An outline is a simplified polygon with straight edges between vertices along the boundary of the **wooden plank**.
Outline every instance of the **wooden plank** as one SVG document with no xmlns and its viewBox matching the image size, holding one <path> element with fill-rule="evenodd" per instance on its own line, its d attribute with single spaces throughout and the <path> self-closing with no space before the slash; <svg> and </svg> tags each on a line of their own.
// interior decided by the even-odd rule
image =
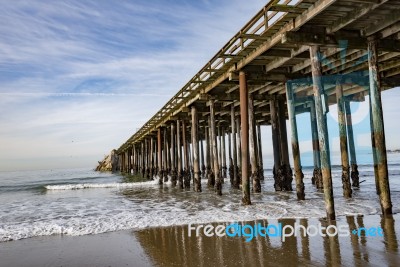
<svg viewBox="0 0 400 267">
<path fill-rule="evenodd" d="M 389 0 L 384 0 L 371 5 L 370 4 L 362 7 L 363 8 L 357 8 L 357 12 L 349 12 L 349 14 L 345 17 L 341 17 L 330 27 L 326 29 L 326 31 L 329 35 L 329 33 L 333 33 L 345 27 L 363 16 L 377 8 L 388 1 Z"/>
</svg>

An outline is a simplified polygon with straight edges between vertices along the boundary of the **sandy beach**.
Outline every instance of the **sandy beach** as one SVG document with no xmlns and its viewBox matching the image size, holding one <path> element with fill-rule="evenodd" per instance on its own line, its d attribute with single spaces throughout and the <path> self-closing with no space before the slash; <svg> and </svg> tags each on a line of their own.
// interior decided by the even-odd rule
<svg viewBox="0 0 400 267">
<path fill-rule="evenodd" d="M 2 243 L 0 247 L 0 266 L 152 266 L 400 266 L 399 240 L 400 224 L 396 223 L 400 220 L 400 215 L 396 214 L 393 218 L 382 219 L 380 215 L 339 217 L 336 222 L 337 226 L 348 225 L 351 230 L 361 227 L 379 227 L 383 229 L 384 236 L 351 235 L 347 237 L 308 237 L 300 236 L 287 238 L 283 243 L 279 238 L 267 237 L 258 237 L 248 242 L 242 237 L 226 237 L 188 236 L 188 226 L 178 226 L 158 228 L 153 228 L 137 231 L 121 231 L 94 235 L 78 236 L 53 236 L 39 237 Z M 248 222 L 248 224 L 260 223 L 264 225 L 278 223 L 285 225 L 299 224 L 305 226 L 321 224 L 326 225 L 323 219 L 280 219 Z"/>
</svg>

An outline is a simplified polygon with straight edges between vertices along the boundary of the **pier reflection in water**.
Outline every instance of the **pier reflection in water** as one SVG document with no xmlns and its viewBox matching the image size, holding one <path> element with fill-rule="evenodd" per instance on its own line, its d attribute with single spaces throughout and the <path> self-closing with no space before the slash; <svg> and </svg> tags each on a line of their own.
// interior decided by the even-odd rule
<svg viewBox="0 0 400 267">
<path fill-rule="evenodd" d="M 399 220 L 400 216 L 385 218 L 375 215 L 371 216 L 355 216 L 339 217 L 335 223 L 336 227 L 345 226 L 351 230 L 363 227 L 379 227 L 383 229 L 384 236 L 366 236 L 364 231 L 359 235 L 351 234 L 347 236 L 305 236 L 301 235 L 286 238 L 284 243 L 279 237 L 263 237 L 259 236 L 248 242 L 245 241 L 245 237 L 206 237 L 202 231 L 200 236 L 196 237 L 193 230 L 190 238 L 188 234 L 188 226 L 179 226 L 159 228 L 151 228 L 133 232 L 148 255 L 156 266 L 202 266 L 206 267 L 213 266 L 400 266 L 400 257 L 396 232 L 400 232 L 400 226 L 395 224 L 395 219 Z M 304 227 L 321 225 L 327 228 L 328 224 L 324 220 L 318 219 L 280 219 L 250 222 L 246 224 L 253 225 L 259 223 L 265 227 L 272 224 L 295 225 L 295 223 Z M 224 223 L 225 227 L 231 223 Z"/>
</svg>

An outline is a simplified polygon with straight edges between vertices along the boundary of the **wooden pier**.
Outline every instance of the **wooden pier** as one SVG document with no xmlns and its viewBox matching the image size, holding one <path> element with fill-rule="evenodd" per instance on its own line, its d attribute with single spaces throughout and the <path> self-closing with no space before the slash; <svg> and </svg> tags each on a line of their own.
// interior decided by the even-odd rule
<svg viewBox="0 0 400 267">
<path fill-rule="evenodd" d="M 313 182 L 317 188 L 323 189 L 328 220 L 335 220 L 327 115 L 330 105 L 338 104 L 339 137 L 342 160 L 343 195 L 348 198 L 352 197 L 352 188 L 359 187 L 359 182 L 350 108 L 350 101 L 364 101 L 368 94 L 370 101 L 370 118 L 377 192 L 384 215 L 392 214 L 381 98 L 381 91 L 400 86 L 400 0 L 300 0 L 293 4 L 289 0 L 270 1 L 182 88 L 151 118 L 117 150 L 120 160 L 121 172 L 138 173 L 150 179 L 158 176 L 160 184 L 170 179 L 174 187 L 178 183 L 179 188 L 191 188 L 198 193 L 205 189 L 201 187 L 200 179 L 208 179 L 208 186 L 215 189 L 216 194 L 222 195 L 222 186 L 242 187 L 242 204 L 251 204 L 251 194 L 261 192 L 260 180 L 264 180 L 261 139 L 261 126 L 271 126 L 273 146 L 275 191 L 292 190 L 293 176 L 295 181 L 295 188 L 299 200 L 307 199 L 305 195 L 298 137 L 299 126 L 296 121 L 296 114 L 309 113 L 312 131 L 314 166 Z M 286 122 L 288 118 L 290 122 L 294 166 L 290 166 Z M 227 178 L 229 173 L 230 186 Z"/>
</svg>

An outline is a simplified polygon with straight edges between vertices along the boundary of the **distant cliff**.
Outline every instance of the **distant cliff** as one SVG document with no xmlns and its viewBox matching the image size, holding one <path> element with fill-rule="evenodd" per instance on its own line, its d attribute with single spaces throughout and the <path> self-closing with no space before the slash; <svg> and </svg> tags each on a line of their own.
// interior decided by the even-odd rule
<svg viewBox="0 0 400 267">
<path fill-rule="evenodd" d="M 104 159 L 103 160 L 98 162 L 98 165 L 95 170 L 98 171 L 110 171 L 115 172 L 119 170 L 119 159 L 115 149 L 111 151 L 109 155 L 106 155 Z"/>
</svg>

